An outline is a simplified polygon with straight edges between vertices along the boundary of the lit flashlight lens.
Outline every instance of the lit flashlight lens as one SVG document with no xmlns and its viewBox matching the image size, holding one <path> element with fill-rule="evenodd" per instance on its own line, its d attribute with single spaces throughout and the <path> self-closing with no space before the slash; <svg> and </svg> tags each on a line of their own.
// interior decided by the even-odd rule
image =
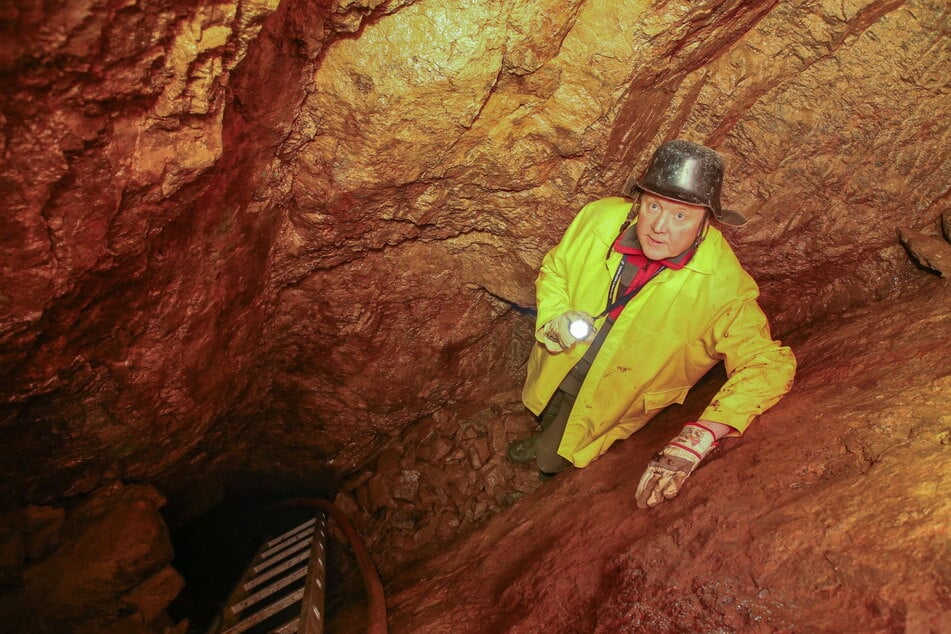
<svg viewBox="0 0 951 634">
<path fill-rule="evenodd" d="M 583 339 L 588 336 L 591 331 L 590 325 L 586 321 L 578 319 L 570 323 L 569 328 L 570 334 L 577 339 Z"/>
</svg>

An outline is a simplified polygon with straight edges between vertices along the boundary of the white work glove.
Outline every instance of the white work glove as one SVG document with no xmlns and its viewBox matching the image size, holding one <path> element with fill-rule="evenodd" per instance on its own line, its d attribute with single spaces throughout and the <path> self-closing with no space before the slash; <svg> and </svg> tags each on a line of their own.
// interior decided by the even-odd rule
<svg viewBox="0 0 951 634">
<path fill-rule="evenodd" d="M 697 423 L 688 423 L 679 434 L 659 453 L 654 456 L 638 485 L 636 493 L 636 501 L 638 508 L 652 508 L 666 499 L 672 499 L 678 494 L 684 482 L 702 460 L 716 445 L 716 439 L 714 433 L 706 427 Z"/>
<path fill-rule="evenodd" d="M 569 349 L 579 341 L 589 343 L 594 340 L 596 333 L 594 318 L 586 312 L 570 310 L 548 321 L 541 327 L 536 335 L 537 340 L 546 346 L 547 350 L 552 353 L 562 352 Z M 572 323 L 582 322 L 588 326 L 586 335 L 577 330 L 573 334 Z"/>
</svg>

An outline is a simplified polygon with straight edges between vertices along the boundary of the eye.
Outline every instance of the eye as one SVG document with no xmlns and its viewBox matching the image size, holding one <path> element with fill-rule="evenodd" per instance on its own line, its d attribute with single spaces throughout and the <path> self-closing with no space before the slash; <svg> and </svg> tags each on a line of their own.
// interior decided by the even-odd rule
<svg viewBox="0 0 951 634">
<path fill-rule="evenodd" d="M 681 223 L 685 221 L 686 221 L 687 217 L 686 213 L 682 212 L 678 212 L 674 217 L 676 221 Z"/>
<path fill-rule="evenodd" d="M 650 204 L 649 202 L 649 208 L 650 210 L 655 212 L 659 210 L 660 208 L 659 204 L 655 202 L 651 202 Z"/>
</svg>

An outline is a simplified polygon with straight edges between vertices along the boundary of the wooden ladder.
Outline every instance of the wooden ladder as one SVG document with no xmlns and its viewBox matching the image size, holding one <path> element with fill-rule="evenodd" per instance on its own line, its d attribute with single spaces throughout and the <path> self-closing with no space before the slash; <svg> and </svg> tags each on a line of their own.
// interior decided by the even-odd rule
<svg viewBox="0 0 951 634">
<path fill-rule="evenodd" d="M 263 544 L 235 588 L 224 609 L 210 629 L 209 634 L 269 633 L 276 634 L 323 634 L 324 628 L 327 527 L 325 512 L 317 511 L 314 517 Z"/>
</svg>

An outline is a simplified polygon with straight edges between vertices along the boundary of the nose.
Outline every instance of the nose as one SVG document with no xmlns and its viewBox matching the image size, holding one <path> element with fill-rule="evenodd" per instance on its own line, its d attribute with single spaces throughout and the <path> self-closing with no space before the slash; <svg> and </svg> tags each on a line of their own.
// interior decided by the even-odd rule
<svg viewBox="0 0 951 634">
<path fill-rule="evenodd" d="M 656 233 L 664 233 L 668 222 L 667 214 L 662 211 L 656 215 L 651 224 L 652 230 Z"/>
</svg>

